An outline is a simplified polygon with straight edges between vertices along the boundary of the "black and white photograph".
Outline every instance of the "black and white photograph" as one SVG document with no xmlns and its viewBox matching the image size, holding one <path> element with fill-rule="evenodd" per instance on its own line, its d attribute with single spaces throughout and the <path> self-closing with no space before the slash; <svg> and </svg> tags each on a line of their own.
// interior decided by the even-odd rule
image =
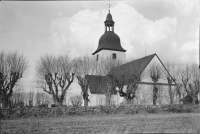
<svg viewBox="0 0 200 134">
<path fill-rule="evenodd" d="M 200 22 L 200 0 L 194 0 L 84 0 L 71 1 L 65 0 L 20 0 L 1 0 L 0 5 L 0 134 L 121 134 L 144 133 L 195 133 L 200 134 Z"/>
</svg>

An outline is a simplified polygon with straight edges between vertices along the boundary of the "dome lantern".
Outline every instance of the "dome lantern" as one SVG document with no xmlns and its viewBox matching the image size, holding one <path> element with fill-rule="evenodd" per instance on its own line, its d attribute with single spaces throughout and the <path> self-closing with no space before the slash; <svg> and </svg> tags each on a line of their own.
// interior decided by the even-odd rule
<svg viewBox="0 0 200 134">
<path fill-rule="evenodd" d="M 114 23 L 115 23 L 112 18 L 112 16 L 110 12 L 110 9 L 109 12 L 107 15 L 106 19 L 104 23 L 105 23 L 105 32 L 110 31 L 114 32 Z"/>
</svg>

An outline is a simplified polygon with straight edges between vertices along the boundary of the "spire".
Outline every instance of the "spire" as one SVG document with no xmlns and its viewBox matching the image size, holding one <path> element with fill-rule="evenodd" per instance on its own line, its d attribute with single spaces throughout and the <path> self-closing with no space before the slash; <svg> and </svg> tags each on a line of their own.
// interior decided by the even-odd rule
<svg viewBox="0 0 200 134">
<path fill-rule="evenodd" d="M 109 13 L 107 15 L 106 19 L 104 23 L 105 23 L 105 32 L 110 31 L 114 32 L 114 22 L 112 18 L 112 16 L 110 12 L 110 6 L 113 6 L 110 4 L 110 0 L 109 0 L 109 4 L 107 4 L 109 7 Z"/>
<path fill-rule="evenodd" d="M 110 4 L 110 0 L 109 0 L 109 4 L 107 4 L 109 7 L 109 14 L 110 12 L 110 6 L 113 6 Z"/>
</svg>

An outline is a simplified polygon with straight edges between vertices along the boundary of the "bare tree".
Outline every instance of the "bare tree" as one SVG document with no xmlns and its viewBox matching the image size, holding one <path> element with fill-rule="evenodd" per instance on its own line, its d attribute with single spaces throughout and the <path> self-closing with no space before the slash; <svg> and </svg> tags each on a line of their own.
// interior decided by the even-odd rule
<svg viewBox="0 0 200 134">
<path fill-rule="evenodd" d="M 132 100 L 136 97 L 136 92 L 138 88 L 138 83 L 144 78 L 146 74 L 144 73 L 142 73 L 144 66 L 143 64 L 137 63 L 135 64 L 134 60 L 133 62 L 129 62 L 119 67 L 117 67 L 110 72 L 112 74 L 113 74 L 115 81 L 115 86 L 119 89 L 118 91 L 120 96 L 125 98 L 127 103 L 130 104 Z M 124 87 L 126 87 L 126 89 L 124 92 Z"/>
<path fill-rule="evenodd" d="M 98 73 L 105 76 L 106 77 L 98 77 L 100 78 L 99 81 L 100 88 L 102 92 L 106 97 L 106 101 L 105 102 L 106 106 L 110 106 L 111 104 L 111 100 L 112 94 L 116 92 L 115 85 L 115 79 L 112 74 L 109 74 L 109 72 L 117 66 L 118 66 L 119 63 L 116 61 L 111 59 L 111 58 L 108 58 L 100 60 L 99 64 L 98 65 Z"/>
<path fill-rule="evenodd" d="M 181 94 L 182 96 L 181 90 L 183 85 L 180 83 L 178 83 L 175 88 L 175 94 L 178 98 L 178 103 L 181 104 Z"/>
<path fill-rule="evenodd" d="M 183 65 L 181 70 L 180 73 L 180 78 L 181 80 L 186 93 L 188 94 L 182 99 L 183 103 L 189 104 L 191 103 L 193 104 L 198 103 L 198 96 L 200 89 L 200 72 L 197 65 Z"/>
<path fill-rule="evenodd" d="M 88 106 L 89 99 L 87 98 L 89 97 L 88 93 L 88 89 L 89 87 L 88 82 L 85 76 L 91 73 L 92 73 L 93 65 L 94 62 L 93 61 L 90 57 L 84 56 L 85 57 L 81 57 L 77 59 L 76 58 L 75 65 L 77 66 L 76 71 L 76 75 L 78 80 L 78 84 L 80 85 L 82 91 L 82 95 L 84 102 L 84 106 Z"/>
<path fill-rule="evenodd" d="M 49 94 L 52 95 L 53 100 L 56 105 L 63 105 L 63 101 L 67 90 L 68 90 L 74 79 L 75 74 L 74 71 L 73 60 L 68 56 L 70 55 L 61 56 L 57 56 L 48 55 L 41 57 L 39 61 L 37 63 L 37 70 L 36 68 L 37 74 L 37 83 L 43 90 L 44 91 Z"/>
<path fill-rule="evenodd" d="M 156 103 L 158 96 L 158 86 L 157 88 L 156 83 L 160 80 L 158 79 L 162 79 L 163 71 L 159 65 L 157 64 L 152 64 L 149 70 L 149 75 L 153 82 L 153 105 L 156 105 Z"/>
<path fill-rule="evenodd" d="M 129 104 L 130 104 L 132 100 L 136 97 L 136 91 L 138 87 L 138 81 L 140 80 L 140 76 L 135 75 L 131 75 L 133 76 L 127 79 L 126 80 L 124 76 L 120 77 L 122 78 L 118 80 L 119 79 L 115 79 L 116 83 L 116 87 L 117 86 L 119 90 L 118 91 L 120 96 L 125 98 L 128 105 Z M 126 91 L 122 90 L 124 89 L 124 86 L 126 86 Z"/>
<path fill-rule="evenodd" d="M 9 101 L 13 93 L 13 89 L 17 82 L 23 77 L 24 73 L 28 66 L 28 63 L 25 57 L 17 52 L 6 53 L 4 52 L 0 52 L 0 95 L 2 99 L 3 104 L 3 108 L 7 108 L 8 106 Z"/>
<path fill-rule="evenodd" d="M 94 62 L 94 66 L 95 65 L 92 69 L 92 74 L 96 74 L 94 76 L 86 75 L 85 78 L 87 79 L 88 83 L 88 84 L 95 83 L 96 85 L 96 89 L 100 92 L 106 96 L 106 105 L 110 105 L 111 101 L 111 97 L 113 93 L 115 93 L 114 80 L 112 76 L 113 75 L 108 74 L 112 68 L 113 69 L 117 64 L 117 61 L 110 59 L 112 58 L 106 57 L 108 58 L 104 58 L 100 59 L 96 62 Z"/>
<path fill-rule="evenodd" d="M 178 72 L 176 67 L 175 64 L 169 63 L 166 64 L 166 68 L 168 71 L 169 72 L 165 71 L 165 76 L 163 76 L 167 79 L 169 90 L 168 89 L 170 100 L 170 104 L 173 104 L 174 102 L 175 91 L 172 90 L 172 84 L 174 83 L 175 85 L 175 82 L 178 76 Z"/>
</svg>

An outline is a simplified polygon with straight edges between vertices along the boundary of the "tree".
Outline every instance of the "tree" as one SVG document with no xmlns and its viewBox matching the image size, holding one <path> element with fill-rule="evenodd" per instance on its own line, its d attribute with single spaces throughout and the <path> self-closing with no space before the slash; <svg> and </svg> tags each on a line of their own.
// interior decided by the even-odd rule
<svg viewBox="0 0 200 134">
<path fill-rule="evenodd" d="M 108 58 L 103 58 L 98 60 L 98 61 L 93 63 L 93 65 L 91 73 L 95 75 L 91 76 L 92 75 L 86 75 L 85 77 L 88 82 L 88 84 L 94 85 L 94 83 L 96 84 L 95 87 L 96 85 L 95 89 L 97 89 L 99 93 L 100 92 L 105 95 L 106 99 L 106 105 L 110 105 L 111 103 L 111 98 L 112 94 L 116 92 L 114 85 L 114 77 L 113 79 L 112 75 L 108 74 L 112 68 L 113 69 L 117 64 L 117 61 L 110 59 L 112 58 L 106 57 Z"/>
<path fill-rule="evenodd" d="M 181 70 L 180 71 L 180 78 L 181 80 L 186 93 L 188 94 L 182 99 L 183 103 L 188 104 L 193 104 L 198 103 L 198 96 L 200 89 L 200 70 L 199 72 L 198 66 L 193 64 L 194 65 L 183 65 Z"/>
<path fill-rule="evenodd" d="M 109 58 L 106 58 L 99 60 L 99 62 L 97 70 L 98 73 L 105 76 L 106 77 L 99 77 L 99 82 L 100 88 L 103 94 L 105 95 L 106 99 L 105 104 L 106 106 L 110 106 L 111 104 L 111 100 L 112 94 L 116 92 L 115 85 L 115 79 L 112 74 L 109 74 L 110 71 L 116 67 L 119 63 L 117 61 L 113 60 L 112 59 L 108 57 Z"/>
<path fill-rule="evenodd" d="M 163 72 L 161 68 L 158 64 L 152 64 L 149 70 L 149 75 L 153 82 L 153 105 L 156 105 L 156 103 L 158 96 L 158 86 L 157 88 L 156 83 L 160 80 L 158 79 L 162 79 Z"/>
<path fill-rule="evenodd" d="M 176 78 L 177 80 L 178 72 L 176 68 L 175 64 L 169 63 L 166 64 L 166 69 L 169 71 L 167 72 L 166 70 L 165 75 L 164 77 L 167 79 L 169 89 L 168 92 L 169 92 L 170 104 L 173 104 L 174 103 L 174 99 L 175 91 L 172 90 L 172 84 L 175 83 Z"/>
<path fill-rule="evenodd" d="M 88 90 L 89 88 L 88 81 L 85 76 L 88 74 L 90 74 L 92 72 L 93 66 L 92 67 L 93 60 L 90 58 L 86 56 L 82 57 L 80 57 L 76 59 L 75 63 L 77 67 L 76 70 L 76 75 L 78 80 L 78 84 L 80 85 L 82 91 L 82 95 L 84 102 L 84 106 L 88 106 L 89 99 Z"/>
<path fill-rule="evenodd" d="M 175 94 L 178 98 L 179 105 L 180 103 L 181 105 L 181 93 L 182 95 L 181 90 L 183 85 L 180 83 L 178 83 L 175 88 Z"/>
<path fill-rule="evenodd" d="M 28 63 L 26 59 L 23 55 L 18 53 L 19 52 L 9 52 L 11 53 L 0 52 L 0 94 L 3 104 L 3 108 L 7 108 L 9 106 L 9 102 L 11 97 L 12 96 L 14 87 L 18 81 L 22 78 L 25 72 L 25 71 L 28 67 Z"/>
<path fill-rule="evenodd" d="M 39 86 L 41 88 L 47 93 L 51 95 L 52 95 L 53 100 L 56 105 L 63 105 L 63 102 L 66 92 L 67 91 L 74 80 L 75 72 L 74 74 L 75 70 L 73 63 L 73 61 L 68 55 L 62 56 L 64 55 L 58 56 L 47 55 L 42 57 L 41 57 L 39 61 L 37 63 L 37 70 L 36 68 L 37 76 L 37 83 Z"/>
<path fill-rule="evenodd" d="M 136 97 L 136 91 L 138 87 L 138 81 L 140 80 L 140 76 L 134 75 L 133 74 L 130 78 L 126 79 L 125 76 L 122 76 L 121 79 L 117 80 L 119 79 L 115 79 L 116 83 L 116 87 L 117 86 L 119 90 L 118 91 L 120 96 L 125 98 L 127 103 L 130 104 L 132 100 Z M 126 87 L 126 91 L 123 91 L 124 87 L 125 85 Z"/>
<path fill-rule="evenodd" d="M 120 96 L 125 98 L 127 103 L 129 104 L 136 96 L 136 92 L 138 88 L 138 83 L 145 77 L 145 73 L 142 73 L 144 66 L 143 64 L 139 63 L 135 64 L 134 60 L 133 62 L 129 62 L 121 66 L 117 67 L 109 73 L 113 74 L 115 80 L 115 84 L 118 89 L 119 94 Z M 126 87 L 126 89 L 124 92 L 124 87 Z"/>
</svg>

